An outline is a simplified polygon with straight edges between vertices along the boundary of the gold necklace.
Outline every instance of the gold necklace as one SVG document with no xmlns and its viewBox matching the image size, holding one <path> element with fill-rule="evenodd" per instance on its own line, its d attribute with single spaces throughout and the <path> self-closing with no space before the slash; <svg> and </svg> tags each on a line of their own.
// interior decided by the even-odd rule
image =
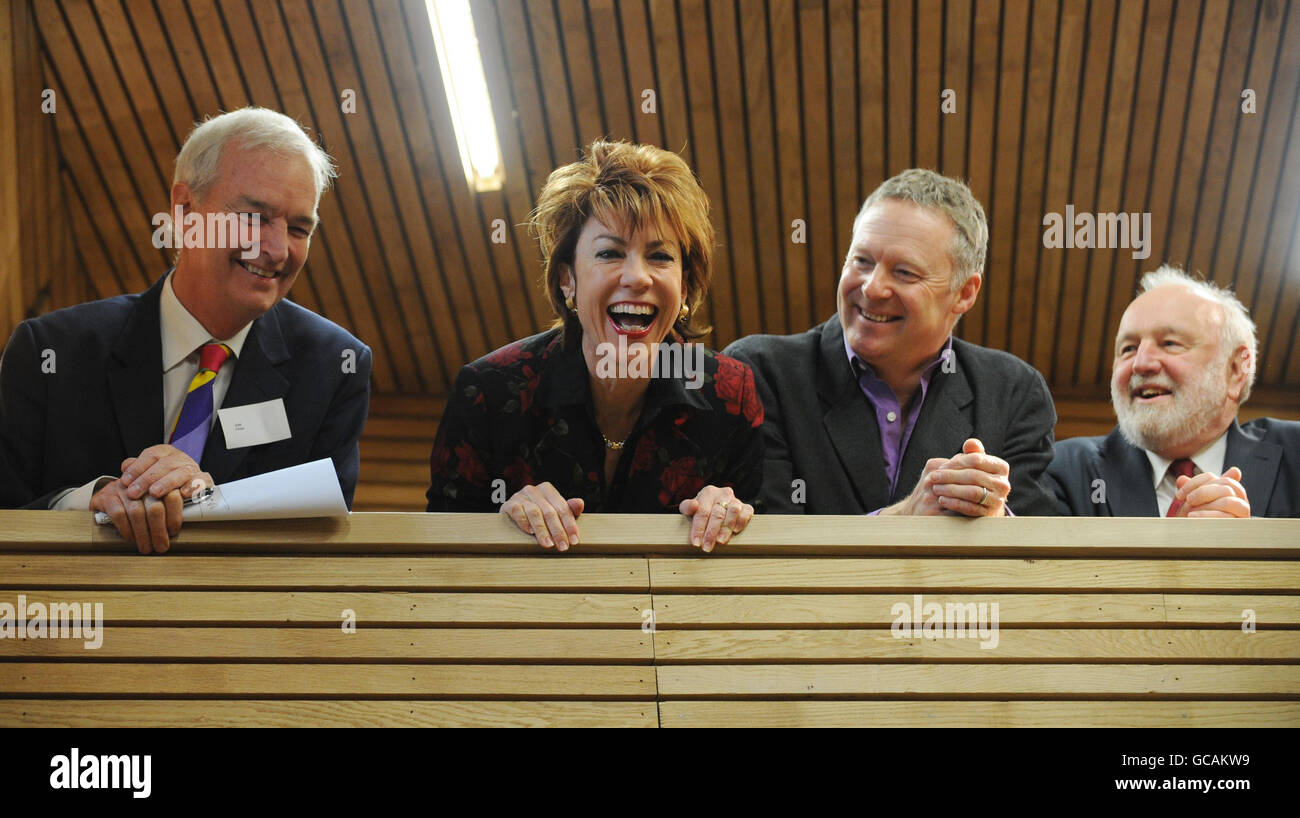
<svg viewBox="0 0 1300 818">
<path fill-rule="evenodd" d="M 622 441 L 615 442 L 604 436 L 602 431 L 601 435 L 605 446 L 608 449 L 616 451 L 621 450 L 624 446 L 626 442 L 626 438 Z"/>
</svg>

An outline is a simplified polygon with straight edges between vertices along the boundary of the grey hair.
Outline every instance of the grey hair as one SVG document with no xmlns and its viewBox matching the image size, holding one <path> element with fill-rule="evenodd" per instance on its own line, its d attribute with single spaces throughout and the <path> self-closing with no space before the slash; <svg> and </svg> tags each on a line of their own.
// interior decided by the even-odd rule
<svg viewBox="0 0 1300 818">
<path fill-rule="evenodd" d="M 1173 285 L 1182 286 L 1205 298 L 1215 302 L 1221 307 L 1224 320 L 1221 342 L 1221 354 L 1226 358 L 1239 348 L 1245 346 L 1250 354 L 1247 363 L 1248 376 L 1239 401 L 1243 405 L 1248 398 L 1256 376 L 1257 346 L 1256 326 L 1247 309 L 1235 296 L 1233 292 L 1192 276 L 1177 266 L 1165 264 L 1154 271 L 1144 274 L 1140 281 L 1139 295 L 1160 287 Z"/>
<path fill-rule="evenodd" d="M 913 168 L 904 171 L 885 181 L 868 196 L 855 218 L 853 228 L 855 237 L 859 225 L 870 208 L 886 198 L 907 201 L 922 207 L 937 210 L 946 215 L 955 228 L 955 236 L 949 251 L 954 270 L 952 289 L 959 290 L 973 274 L 982 273 L 988 242 L 988 229 L 983 207 L 964 182 L 927 169 Z"/>
<path fill-rule="evenodd" d="M 246 107 L 205 119 L 190 133 L 177 157 L 173 183 L 184 182 L 200 199 L 216 180 L 221 155 L 227 144 L 236 143 L 242 148 L 268 150 L 281 155 L 302 155 L 311 166 L 316 186 L 317 200 L 337 176 L 336 165 L 328 153 L 310 139 L 297 122 L 284 114 L 261 107 Z"/>
</svg>

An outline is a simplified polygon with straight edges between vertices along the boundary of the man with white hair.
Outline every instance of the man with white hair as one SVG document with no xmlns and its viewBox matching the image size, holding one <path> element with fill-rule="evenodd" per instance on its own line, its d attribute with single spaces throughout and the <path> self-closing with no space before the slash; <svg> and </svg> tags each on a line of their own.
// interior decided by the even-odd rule
<svg viewBox="0 0 1300 818">
<path fill-rule="evenodd" d="M 1111 386 L 1112 402 L 1119 424 L 1108 436 L 1077 438 L 1057 442 L 1047 481 L 1065 512 L 1074 516 L 1291 517 L 1300 515 L 1300 423 L 1263 418 L 1239 425 L 1236 417 L 1254 382 L 1257 347 L 1255 327 L 1244 306 L 1231 293 L 1167 265 L 1142 277 L 1140 291 L 1123 315 L 1117 337 Z"/>
<path fill-rule="evenodd" d="M 104 511 L 142 553 L 165 552 L 179 531 L 184 500 L 202 487 L 331 457 L 346 500 L 351 505 L 359 466 L 359 439 L 369 406 L 370 349 L 339 326 L 285 299 L 306 261 L 321 195 L 336 175 L 333 161 L 290 117 L 262 108 L 245 108 L 208 119 L 191 133 L 177 158 L 170 203 L 181 248 L 174 266 L 144 293 L 119 296 L 60 310 L 20 323 L 6 347 L 0 366 L 0 507 Z M 239 241 L 232 240 L 225 226 L 240 222 Z"/>
<path fill-rule="evenodd" d="M 790 336 L 755 335 L 737 341 L 724 352 L 751 365 L 765 409 L 765 469 L 762 499 L 767 511 L 776 513 L 999 516 L 1055 513 L 1054 503 L 1039 481 L 1051 457 L 1055 410 L 1042 375 L 1015 356 L 959 340 L 951 334 L 959 318 L 973 307 L 982 285 L 988 230 L 982 206 L 964 183 L 928 170 L 911 168 L 884 182 L 866 199 L 857 217 L 837 288 L 837 315 L 807 332 Z"/>
</svg>

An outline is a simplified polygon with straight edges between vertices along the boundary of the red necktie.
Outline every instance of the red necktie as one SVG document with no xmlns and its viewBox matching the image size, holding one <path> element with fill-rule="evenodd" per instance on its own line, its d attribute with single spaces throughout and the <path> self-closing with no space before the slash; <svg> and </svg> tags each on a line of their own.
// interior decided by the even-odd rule
<svg viewBox="0 0 1300 818">
<path fill-rule="evenodd" d="M 1176 485 L 1178 477 L 1183 476 L 1192 477 L 1194 473 L 1194 463 L 1189 459 L 1183 458 L 1174 461 L 1170 466 L 1170 470 L 1174 473 Z M 1175 496 L 1168 510 L 1166 517 L 1175 517 L 1184 503 Z"/>
</svg>

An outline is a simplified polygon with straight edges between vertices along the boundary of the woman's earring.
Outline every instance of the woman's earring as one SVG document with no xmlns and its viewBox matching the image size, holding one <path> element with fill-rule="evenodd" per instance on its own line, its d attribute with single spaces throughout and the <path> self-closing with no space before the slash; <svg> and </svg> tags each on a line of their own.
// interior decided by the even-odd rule
<svg viewBox="0 0 1300 818">
<path fill-rule="evenodd" d="M 678 322 L 683 321 L 687 318 L 689 312 L 689 307 L 685 304 L 683 304 L 679 312 Z"/>
<path fill-rule="evenodd" d="M 571 295 L 566 297 L 565 304 L 569 311 L 576 314 L 576 303 L 574 297 Z"/>
</svg>

